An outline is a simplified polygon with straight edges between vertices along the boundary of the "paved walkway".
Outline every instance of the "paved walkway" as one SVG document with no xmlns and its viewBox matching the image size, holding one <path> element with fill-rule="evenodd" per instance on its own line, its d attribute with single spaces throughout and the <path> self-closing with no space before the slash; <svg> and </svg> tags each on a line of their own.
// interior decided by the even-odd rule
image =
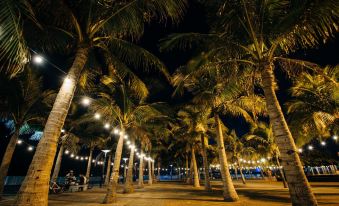
<svg viewBox="0 0 339 206">
<path fill-rule="evenodd" d="M 239 182 L 235 181 L 235 185 L 240 198 L 240 201 L 233 203 L 224 202 L 222 198 L 221 185 L 219 182 L 213 182 L 213 192 L 204 192 L 203 187 L 196 189 L 191 186 L 176 182 L 170 183 L 158 183 L 151 186 L 145 185 L 145 188 L 141 189 L 136 189 L 135 193 L 129 194 L 118 193 L 118 205 L 135 206 L 189 206 L 193 205 L 200 206 L 241 205 L 252 206 L 263 206 L 267 205 L 274 206 L 291 205 L 289 197 L 288 190 L 283 188 L 281 182 L 250 181 L 245 185 Z M 50 195 L 49 206 L 102 206 L 101 202 L 105 194 L 105 189 L 98 188 L 94 188 L 84 192 L 70 193 L 64 193 L 60 195 Z M 334 183 L 312 183 L 313 189 L 320 205 L 339 205 L 339 182 Z M 0 204 L 9 205 L 11 201 L 7 199 L 5 202 L 0 202 Z"/>
</svg>

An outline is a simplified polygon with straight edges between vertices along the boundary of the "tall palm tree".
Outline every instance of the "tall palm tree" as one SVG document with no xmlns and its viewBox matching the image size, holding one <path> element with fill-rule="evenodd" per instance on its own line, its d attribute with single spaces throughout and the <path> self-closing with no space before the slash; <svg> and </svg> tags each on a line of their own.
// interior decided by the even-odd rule
<svg viewBox="0 0 339 206">
<path fill-rule="evenodd" d="M 48 200 L 48 184 L 49 179 L 48 175 L 51 170 L 56 148 L 56 143 L 59 136 L 74 94 L 81 73 L 93 48 L 109 48 L 117 54 L 117 59 L 123 59 L 139 66 L 146 65 L 152 67 L 154 64 L 159 65 L 159 61 L 147 52 L 139 48 L 135 51 L 135 46 L 121 37 L 130 37 L 137 40 L 142 34 L 145 21 L 149 21 L 155 17 L 165 20 L 168 18 L 175 22 L 180 19 L 186 4 L 184 0 L 163 0 L 155 2 L 130 0 L 130 1 L 119 2 L 113 1 L 108 2 L 90 1 L 65 1 L 51 2 L 43 9 L 39 10 L 39 13 L 43 13 L 48 24 L 52 24 L 59 27 L 70 35 L 75 43 L 71 47 L 76 48 L 74 61 L 60 89 L 44 129 L 44 135 L 38 145 L 34 156 L 26 177 L 22 184 L 17 196 L 16 205 L 28 204 L 47 204 Z M 138 51 L 140 53 L 134 53 L 133 58 L 125 56 L 129 53 Z M 152 60 L 147 62 L 145 56 Z M 55 11 L 59 7 L 63 9 Z"/>
<path fill-rule="evenodd" d="M 5 178 L 7 174 L 15 148 L 18 139 L 20 134 L 20 128 L 27 124 L 34 123 L 43 123 L 45 112 L 48 111 L 48 105 L 54 100 L 55 96 L 52 91 L 43 91 L 42 86 L 42 78 L 38 76 L 30 69 L 26 69 L 25 72 L 11 79 L 5 76 L 1 76 L 0 85 L 1 90 L 0 95 L 1 98 L 0 103 L 0 117 L 3 119 L 12 120 L 14 123 L 14 131 L 10 138 L 10 140 L 3 157 L 0 168 L 0 199 L 3 192 Z"/>
<path fill-rule="evenodd" d="M 303 1 L 284 0 L 280 1 L 226 0 L 224 1 L 205 1 L 211 13 L 211 33 L 206 35 L 190 34 L 181 34 L 166 43 L 169 48 L 191 46 L 193 42 L 199 42 L 199 48 L 204 44 L 208 50 L 207 56 L 214 59 L 216 63 L 225 65 L 237 63 L 243 65 L 243 68 L 251 71 L 254 80 L 260 77 L 267 104 L 268 112 L 281 154 L 282 164 L 285 169 L 292 201 L 294 205 L 318 205 L 314 195 L 303 171 L 296 147 L 275 92 L 276 88 L 276 81 L 274 75 L 275 63 L 282 63 L 282 68 L 290 74 L 296 74 L 296 68 L 313 67 L 313 72 L 319 72 L 315 65 L 305 61 L 289 58 L 285 55 L 299 48 L 310 48 L 327 41 L 338 31 L 338 25 L 339 15 L 337 11 L 339 7 L 339 2 L 334 0 L 316 1 L 309 0 Z M 235 50 L 233 58 L 223 55 L 230 52 L 230 48 Z M 253 85 L 257 82 L 253 81 Z M 292 162 L 297 164 L 289 164 Z"/>
<path fill-rule="evenodd" d="M 224 140 L 222 128 L 222 123 L 219 117 L 219 113 L 221 113 L 233 116 L 240 116 L 250 123 L 253 123 L 253 116 L 264 113 L 265 109 L 265 105 L 262 98 L 253 92 L 246 95 L 245 91 L 248 87 L 246 79 L 246 73 L 240 75 L 236 66 L 231 65 L 229 70 L 223 70 L 223 66 L 214 63 L 205 58 L 205 53 L 194 58 L 184 67 L 179 68 L 173 78 L 173 82 L 176 87 L 176 93 L 182 93 L 184 88 L 185 88 L 194 95 L 192 102 L 210 108 L 210 115 L 214 117 L 215 128 L 216 132 L 216 138 L 219 151 L 219 159 L 221 167 L 221 172 L 223 183 L 223 196 L 226 201 L 237 201 L 238 197 L 233 185 L 228 168 L 227 158 L 224 146 Z M 238 82 L 234 82 L 234 78 L 238 80 Z M 250 115 L 250 110 L 254 115 Z"/>
<path fill-rule="evenodd" d="M 339 119 L 339 113 L 338 106 L 339 102 L 338 91 L 338 84 L 339 66 L 333 67 L 324 67 L 322 74 L 312 74 L 304 72 L 292 82 L 295 82 L 290 89 L 293 99 L 286 104 L 290 122 L 292 133 L 296 139 L 297 145 L 302 145 L 310 141 L 315 138 L 327 138 L 339 131 L 338 123 Z"/>
<path fill-rule="evenodd" d="M 161 114 L 150 104 L 145 103 L 144 100 L 147 96 L 148 92 L 146 87 L 143 86 L 142 82 L 138 81 L 130 81 L 130 77 L 124 79 L 117 74 L 113 76 L 106 76 L 102 78 L 103 85 L 97 94 L 99 98 L 92 102 L 91 109 L 93 112 L 101 114 L 105 121 L 112 123 L 116 123 L 121 130 L 117 146 L 115 152 L 113 169 L 110 181 L 104 203 L 111 203 L 116 201 L 116 192 L 123 144 L 124 137 L 129 128 L 139 122 L 146 122 L 155 117 Z"/>
</svg>

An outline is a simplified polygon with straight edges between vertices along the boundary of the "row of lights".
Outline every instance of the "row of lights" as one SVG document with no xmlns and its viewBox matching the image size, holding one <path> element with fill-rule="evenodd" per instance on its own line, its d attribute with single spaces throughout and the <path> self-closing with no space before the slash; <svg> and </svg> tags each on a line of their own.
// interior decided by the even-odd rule
<svg viewBox="0 0 339 206">
<path fill-rule="evenodd" d="M 138 150 L 134 144 L 130 144 L 132 143 L 128 140 L 128 136 L 126 133 L 125 136 L 123 133 L 123 131 L 118 130 L 120 129 L 115 128 L 114 130 L 113 128 L 113 133 L 116 135 L 124 135 L 124 136 L 125 141 L 126 139 L 126 143 L 129 149 L 134 150 L 139 159 L 142 158 L 143 158 L 147 161 L 155 162 L 154 161 L 151 157 L 146 157 L 146 155 L 142 153 L 139 153 Z M 91 103 L 91 99 L 87 97 L 83 97 L 82 101 L 80 102 L 85 106 L 89 106 Z M 99 113 L 95 113 L 94 115 L 94 119 L 99 120 L 101 119 L 101 114 Z M 108 123 L 104 123 L 103 127 L 106 129 L 110 129 L 111 127 L 112 126 Z"/>
<path fill-rule="evenodd" d="M 24 143 L 27 145 L 28 145 L 27 150 L 29 151 L 33 151 L 34 150 L 34 146 L 31 145 L 27 143 L 20 139 L 18 139 L 17 142 L 18 145 L 20 145 Z"/>
<path fill-rule="evenodd" d="M 311 151 L 314 149 L 313 145 L 308 145 L 307 148 L 310 152 Z M 338 136 L 337 135 L 333 135 L 332 139 L 336 141 L 338 140 Z M 325 141 L 321 141 L 320 144 L 320 145 L 324 147 L 325 145 L 326 147 L 326 142 Z M 303 149 L 302 148 L 298 148 L 298 152 L 301 153 L 303 152 Z"/>
</svg>

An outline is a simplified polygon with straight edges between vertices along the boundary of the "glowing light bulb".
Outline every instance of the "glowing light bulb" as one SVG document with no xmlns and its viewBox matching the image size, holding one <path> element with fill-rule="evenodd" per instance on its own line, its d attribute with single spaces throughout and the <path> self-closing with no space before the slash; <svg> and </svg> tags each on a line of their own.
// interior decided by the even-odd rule
<svg viewBox="0 0 339 206">
<path fill-rule="evenodd" d="M 73 154 L 72 153 L 70 157 L 73 158 L 74 158 L 75 155 Z"/>
<path fill-rule="evenodd" d="M 334 140 L 337 140 L 338 138 L 337 134 L 336 136 L 335 134 L 333 137 Z"/>
<path fill-rule="evenodd" d="M 118 129 L 114 129 L 113 133 L 114 131 L 114 134 L 119 134 L 119 130 Z"/>
<path fill-rule="evenodd" d="M 99 113 L 95 113 L 94 118 L 98 120 L 99 118 L 100 120 L 101 116 Z"/>
<path fill-rule="evenodd" d="M 302 153 L 303 151 L 302 147 L 301 149 L 300 147 L 298 150 L 299 153 Z"/>
<path fill-rule="evenodd" d="M 18 139 L 20 140 L 17 140 L 17 144 L 20 144 L 18 145 L 22 144 L 22 140 Z"/>
<path fill-rule="evenodd" d="M 84 97 L 82 100 L 82 104 L 85 106 L 86 106 L 90 105 L 90 101 L 91 102 L 89 98 L 88 97 Z"/>
<path fill-rule="evenodd" d="M 30 145 L 28 148 L 28 151 L 32 151 L 33 149 L 32 145 L 31 147 Z"/>
<path fill-rule="evenodd" d="M 311 145 L 309 145 L 308 148 L 309 150 L 313 150 L 313 146 Z"/>
<path fill-rule="evenodd" d="M 64 133 L 65 131 L 65 129 L 61 129 L 61 132 Z"/>
<path fill-rule="evenodd" d="M 124 139 L 128 139 L 128 135 L 124 135 Z"/>
<path fill-rule="evenodd" d="M 69 150 L 65 150 L 65 154 L 69 154 Z"/>
<path fill-rule="evenodd" d="M 326 145 L 326 142 L 325 141 L 321 141 L 321 145 L 324 146 Z"/>
<path fill-rule="evenodd" d="M 39 65 L 43 63 L 44 62 L 44 58 L 40 55 L 35 55 L 33 58 L 33 62 Z"/>
<path fill-rule="evenodd" d="M 128 146 L 131 142 L 129 141 L 128 141 L 126 142 Z"/>
<path fill-rule="evenodd" d="M 107 122 L 104 126 L 105 129 L 108 129 L 110 126 Z"/>
</svg>

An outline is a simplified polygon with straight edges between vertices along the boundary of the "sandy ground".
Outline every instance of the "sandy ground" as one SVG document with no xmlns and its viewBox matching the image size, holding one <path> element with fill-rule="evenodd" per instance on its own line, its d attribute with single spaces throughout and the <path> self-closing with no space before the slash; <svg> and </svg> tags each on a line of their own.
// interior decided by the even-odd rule
<svg viewBox="0 0 339 206">
<path fill-rule="evenodd" d="M 221 182 L 213 182 L 213 192 L 205 192 L 202 187 L 198 188 L 194 188 L 190 185 L 176 182 L 168 183 L 170 182 L 156 183 L 149 187 L 146 183 L 144 189 L 136 189 L 134 193 L 130 194 L 122 194 L 120 189 L 118 196 L 118 205 L 135 206 L 185 206 L 195 205 L 199 206 L 240 205 L 244 205 L 263 206 L 268 205 L 272 206 L 291 205 L 288 190 L 283 188 L 281 182 L 271 182 L 255 180 L 257 181 L 250 181 L 245 185 L 238 181 L 234 181 L 235 186 L 240 199 L 237 203 L 224 202 L 222 198 Z M 105 189 L 101 188 L 93 188 L 85 192 L 65 193 L 57 195 L 50 195 L 49 202 L 49 206 L 102 206 L 101 202 L 105 195 Z M 314 192 L 318 201 L 319 205 L 339 205 L 339 182 L 319 182 L 317 183 L 311 183 Z M 5 206 L 9 205 L 13 202 L 14 196 L 7 196 L 0 204 Z"/>
</svg>

